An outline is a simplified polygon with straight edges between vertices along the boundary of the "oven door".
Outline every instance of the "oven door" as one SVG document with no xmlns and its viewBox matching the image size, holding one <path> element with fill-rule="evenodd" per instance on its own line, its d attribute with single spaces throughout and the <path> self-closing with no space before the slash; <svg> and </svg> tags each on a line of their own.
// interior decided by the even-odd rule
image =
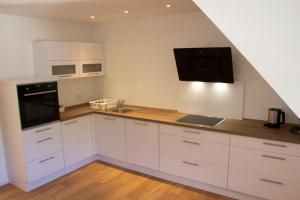
<svg viewBox="0 0 300 200">
<path fill-rule="evenodd" d="M 19 103 L 21 123 L 22 129 L 23 129 L 55 121 L 59 120 L 59 106 L 58 99 L 57 90 L 50 90 L 48 91 L 38 92 L 23 94 L 19 95 Z"/>
</svg>

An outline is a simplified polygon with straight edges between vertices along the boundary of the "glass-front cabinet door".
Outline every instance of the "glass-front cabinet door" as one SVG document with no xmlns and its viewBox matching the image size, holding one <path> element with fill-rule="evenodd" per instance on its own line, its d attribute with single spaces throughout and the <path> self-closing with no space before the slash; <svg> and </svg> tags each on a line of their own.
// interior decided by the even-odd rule
<svg viewBox="0 0 300 200">
<path fill-rule="evenodd" d="M 50 75 L 51 73 L 52 77 L 65 78 L 72 78 L 79 77 L 78 62 L 76 61 L 48 61 L 48 70 L 50 70 Z"/>
<path fill-rule="evenodd" d="M 80 61 L 80 75 L 81 77 L 96 76 L 104 75 L 104 65 L 103 60 L 83 60 L 85 61 Z"/>
</svg>

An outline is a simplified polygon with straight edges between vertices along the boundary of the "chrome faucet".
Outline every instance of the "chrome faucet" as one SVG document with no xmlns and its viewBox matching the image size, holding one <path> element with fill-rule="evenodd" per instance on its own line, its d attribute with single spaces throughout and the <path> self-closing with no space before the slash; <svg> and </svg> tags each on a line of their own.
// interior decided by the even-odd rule
<svg viewBox="0 0 300 200">
<path fill-rule="evenodd" d="M 117 102 L 117 108 L 121 108 L 123 106 L 121 105 L 125 103 L 125 100 L 123 99 L 118 99 Z"/>
</svg>

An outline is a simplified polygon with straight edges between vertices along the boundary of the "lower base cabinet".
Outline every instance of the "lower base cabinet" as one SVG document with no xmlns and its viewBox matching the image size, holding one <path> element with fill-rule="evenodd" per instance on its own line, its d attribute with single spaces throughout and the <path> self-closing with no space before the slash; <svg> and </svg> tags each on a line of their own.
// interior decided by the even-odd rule
<svg viewBox="0 0 300 200">
<path fill-rule="evenodd" d="M 101 115 L 95 115 L 94 123 L 95 125 L 96 150 L 98 154 L 118 160 L 122 161 L 126 161 L 126 143 L 125 124 L 125 120 L 126 119 L 117 117 Z"/>
<path fill-rule="evenodd" d="M 81 117 L 70 120 L 63 122 L 62 123 L 62 131 L 63 145 L 65 162 L 65 166 L 67 167 L 73 164 L 81 161 L 93 155 L 94 154 L 93 147 L 93 139 L 91 117 L 90 115 L 82 117 Z"/>
<path fill-rule="evenodd" d="M 228 167 L 218 166 L 202 162 L 195 161 L 167 154 L 161 153 L 160 156 L 160 170 L 163 172 L 189 179 L 200 182 L 205 183 L 216 186 L 226 188 L 227 186 Z"/>
<path fill-rule="evenodd" d="M 236 169 L 229 169 L 229 175 L 228 188 L 232 190 L 251 195 L 263 198 L 274 200 L 300 200 L 300 182 L 294 182 L 276 178 L 249 172 Z"/>
<path fill-rule="evenodd" d="M 28 180 L 26 180 L 30 183 L 40 179 L 55 172 L 64 168 L 64 159 L 63 152 L 61 151 L 50 155 L 48 155 L 36 160 L 29 163 L 27 163 L 27 172 Z"/>
<path fill-rule="evenodd" d="M 195 181 L 262 198 L 276 200 L 300 200 L 300 180 L 298 174 L 300 145 L 244 137 L 180 127 L 171 125 L 165 125 L 147 121 L 104 115 L 95 114 L 73 119 L 59 123 L 33 129 L 23 132 L 23 139 L 25 147 L 27 174 L 27 183 L 33 183 L 71 165 L 84 160 L 94 155 L 93 134 L 95 130 L 95 142 L 97 154 L 139 166 L 148 168 Z M 91 121 L 94 116 L 94 125 Z"/>
<path fill-rule="evenodd" d="M 135 164 L 141 166 L 149 168 L 159 170 L 159 142 L 158 125 L 157 123 L 147 122 L 146 121 L 126 119 L 126 132 L 127 154 L 127 162 Z"/>
</svg>

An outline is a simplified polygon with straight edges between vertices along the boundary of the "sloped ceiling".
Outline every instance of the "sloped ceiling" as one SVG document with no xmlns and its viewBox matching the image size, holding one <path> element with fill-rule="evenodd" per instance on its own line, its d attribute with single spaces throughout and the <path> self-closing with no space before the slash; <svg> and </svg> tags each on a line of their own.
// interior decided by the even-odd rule
<svg viewBox="0 0 300 200">
<path fill-rule="evenodd" d="M 200 10 L 199 9 L 192 0 L 0 0 L 0 13 L 29 17 L 47 19 L 62 20 L 75 22 L 92 23 L 110 22 L 142 18 L 152 16 L 167 15 L 191 12 Z M 128 14 L 123 13 L 125 10 L 129 10 Z M 169 8 L 165 7 L 168 4 L 172 6 Z M 95 16 L 95 19 L 91 19 L 90 16 Z"/>
<path fill-rule="evenodd" d="M 249 61 L 293 111 L 300 119 L 300 25 L 299 21 L 300 17 L 300 0 L 242 0 L 193 0 L 200 8 Z"/>
</svg>

